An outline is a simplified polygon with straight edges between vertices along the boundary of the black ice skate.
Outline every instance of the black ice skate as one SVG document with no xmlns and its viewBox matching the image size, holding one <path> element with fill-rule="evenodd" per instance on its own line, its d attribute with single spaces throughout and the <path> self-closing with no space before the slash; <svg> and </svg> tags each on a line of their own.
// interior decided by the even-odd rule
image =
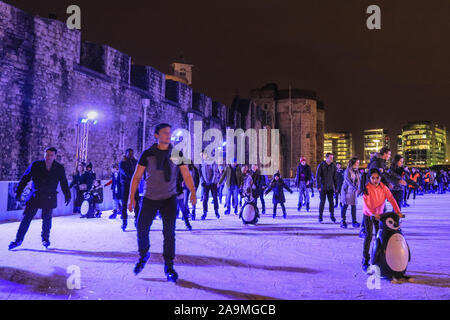
<svg viewBox="0 0 450 320">
<path fill-rule="evenodd" d="M 50 245 L 50 241 L 48 240 L 42 240 L 42 244 L 47 250 Z"/>
<path fill-rule="evenodd" d="M 169 282 L 174 282 L 175 284 L 178 279 L 178 275 L 177 272 L 173 269 L 173 265 L 172 267 L 166 265 L 165 268 L 165 274 Z"/>
<path fill-rule="evenodd" d="M 13 250 L 15 248 L 19 247 L 22 243 L 22 241 L 16 241 L 18 240 L 11 242 L 9 245 L 8 250 Z"/>
<path fill-rule="evenodd" d="M 147 253 L 143 256 L 141 256 L 135 266 L 134 271 L 135 275 L 137 275 L 140 273 L 141 273 L 150 257 L 150 253 Z"/>
</svg>

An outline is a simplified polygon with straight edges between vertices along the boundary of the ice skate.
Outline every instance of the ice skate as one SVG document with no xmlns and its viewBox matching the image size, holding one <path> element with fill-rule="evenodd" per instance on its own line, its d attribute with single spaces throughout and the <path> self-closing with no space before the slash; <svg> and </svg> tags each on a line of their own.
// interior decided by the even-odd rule
<svg viewBox="0 0 450 320">
<path fill-rule="evenodd" d="M 48 240 L 42 240 L 42 244 L 47 250 L 50 245 L 50 241 Z"/>
<path fill-rule="evenodd" d="M 22 242 L 23 241 L 16 241 L 18 240 L 11 242 L 8 247 L 8 251 L 9 249 L 10 251 L 20 246 L 21 246 Z"/>
<path fill-rule="evenodd" d="M 137 275 L 142 272 L 142 271 L 144 268 L 150 257 L 150 253 L 146 253 L 145 255 L 140 257 L 134 268 L 134 272 L 136 276 Z"/>
<path fill-rule="evenodd" d="M 165 266 L 165 274 L 167 278 L 167 281 L 175 283 L 178 279 L 178 275 L 176 271 L 175 271 L 173 267 Z"/>
</svg>

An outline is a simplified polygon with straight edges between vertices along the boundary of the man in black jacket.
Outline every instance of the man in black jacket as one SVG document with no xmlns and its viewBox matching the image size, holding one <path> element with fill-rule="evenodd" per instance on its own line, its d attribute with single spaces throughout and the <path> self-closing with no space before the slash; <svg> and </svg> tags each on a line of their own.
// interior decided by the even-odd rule
<svg viewBox="0 0 450 320">
<path fill-rule="evenodd" d="M 295 181 L 295 185 L 299 190 L 299 197 L 297 209 L 299 211 L 301 211 L 303 200 L 303 195 L 305 198 L 305 202 L 307 211 L 309 211 L 310 207 L 309 189 L 312 182 L 311 178 L 312 174 L 311 169 L 309 165 L 307 165 L 306 158 L 302 157 L 300 159 L 300 163 L 297 168 L 297 171 Z"/>
<path fill-rule="evenodd" d="M 16 235 L 16 240 L 9 244 L 9 251 L 21 245 L 32 220 L 37 213 L 38 209 L 42 209 L 42 217 L 43 221 L 42 228 L 42 244 L 47 248 L 50 244 L 49 240 L 52 220 L 52 210 L 57 207 L 57 188 L 59 183 L 64 194 L 66 206 L 71 202 L 71 195 L 70 190 L 63 165 L 55 161 L 57 152 L 56 148 L 47 148 L 45 151 L 45 159 L 37 161 L 31 164 L 22 177 L 16 191 L 16 199 L 20 200 L 22 192 L 32 179 L 32 190 L 26 203 L 26 207 L 24 211 L 24 215 Z"/>
<path fill-rule="evenodd" d="M 331 220 L 336 224 L 336 219 L 334 215 L 334 194 L 338 183 L 335 164 L 333 163 L 334 155 L 330 153 L 326 153 L 326 160 L 319 164 L 316 175 L 317 183 L 317 187 L 320 194 L 319 217 L 319 222 L 322 223 L 323 219 L 323 214 L 325 203 L 326 198 L 328 198 L 330 215 Z"/>
<path fill-rule="evenodd" d="M 134 150 L 130 148 L 126 150 L 126 153 L 123 160 L 119 164 L 119 170 L 120 184 L 122 188 L 122 213 L 121 217 L 122 221 L 122 230 L 125 231 L 127 226 L 127 221 L 128 217 L 127 210 L 130 190 L 130 186 L 132 178 L 135 172 L 138 162 L 134 156 Z M 135 216 L 137 217 L 139 210 L 139 190 L 137 190 L 134 196 L 136 201 L 136 205 L 134 208 Z"/>
</svg>

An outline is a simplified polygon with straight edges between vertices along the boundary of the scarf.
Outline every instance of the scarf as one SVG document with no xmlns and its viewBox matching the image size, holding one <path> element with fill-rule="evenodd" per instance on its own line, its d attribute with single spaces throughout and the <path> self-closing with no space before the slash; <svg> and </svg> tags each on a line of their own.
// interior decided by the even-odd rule
<svg viewBox="0 0 450 320">
<path fill-rule="evenodd" d="M 163 150 L 159 150 L 156 143 L 150 147 L 149 152 L 149 156 L 156 156 L 157 170 L 163 170 L 164 172 L 165 181 L 168 182 L 171 180 L 172 167 L 171 166 L 170 159 L 173 147 L 170 143 L 168 150 L 168 152 L 164 152 Z"/>
</svg>

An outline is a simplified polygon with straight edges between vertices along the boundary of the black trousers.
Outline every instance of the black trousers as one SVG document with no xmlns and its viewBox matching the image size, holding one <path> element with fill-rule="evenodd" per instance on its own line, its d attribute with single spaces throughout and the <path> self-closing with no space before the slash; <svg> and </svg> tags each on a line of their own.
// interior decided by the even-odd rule
<svg viewBox="0 0 450 320">
<path fill-rule="evenodd" d="M 279 203 L 282 209 L 283 213 L 283 215 L 286 215 L 286 209 L 284 203 L 280 202 L 282 203 Z M 273 206 L 273 216 L 276 216 L 277 207 L 278 203 L 275 203 Z"/>
<path fill-rule="evenodd" d="M 403 197 L 404 191 L 402 190 L 392 190 L 392 194 L 396 201 L 399 207 L 401 208 L 403 203 Z"/>
<path fill-rule="evenodd" d="M 262 212 L 265 213 L 265 207 L 264 192 L 261 192 L 259 196 L 255 198 L 255 204 L 257 207 L 258 199 L 258 198 L 260 199 L 262 206 Z"/>
<path fill-rule="evenodd" d="M 219 206 L 218 201 L 218 189 L 216 184 L 207 184 L 203 185 L 202 193 L 203 197 L 203 212 L 205 215 L 208 211 L 208 206 L 209 192 L 211 192 L 213 198 L 214 206 L 215 213 L 218 213 Z"/>
<path fill-rule="evenodd" d="M 23 241 L 25 236 L 34 217 L 39 209 L 31 206 L 27 206 L 24 211 L 22 220 L 18 229 L 16 237 L 16 241 Z M 51 227 L 52 225 L 52 209 L 42 209 L 42 231 L 41 236 L 43 240 L 49 241 Z"/>
<path fill-rule="evenodd" d="M 408 189 L 407 199 L 409 200 L 411 192 L 413 192 L 413 198 L 415 201 L 416 197 L 416 188 L 408 188 L 409 190 Z"/>
<path fill-rule="evenodd" d="M 347 209 L 349 205 L 345 204 L 342 208 L 341 211 L 341 215 L 342 221 L 346 222 L 346 215 Z M 353 223 L 357 222 L 356 217 L 356 205 L 351 205 L 351 209 L 352 223 Z"/>
<path fill-rule="evenodd" d="M 328 199 L 329 205 L 330 216 L 334 218 L 334 191 L 332 190 L 324 191 L 323 189 L 320 193 L 320 197 L 319 214 L 319 218 L 322 218 L 326 199 Z"/>
<path fill-rule="evenodd" d="M 150 248 L 150 242 L 149 235 L 150 229 L 158 211 L 159 211 L 162 219 L 163 229 L 163 255 L 166 265 L 171 266 L 173 265 L 173 261 L 175 257 L 175 230 L 177 210 L 177 201 L 176 196 L 174 196 L 165 200 L 151 200 L 144 197 L 142 201 L 142 205 L 138 215 L 137 228 L 137 233 L 138 251 L 141 256 L 145 256 Z"/>
<path fill-rule="evenodd" d="M 127 210 L 128 205 L 128 201 L 130 190 L 130 184 L 126 183 L 125 183 L 121 186 L 123 186 L 122 197 L 122 210 L 121 219 L 123 220 L 127 220 L 128 216 Z M 135 195 L 136 205 L 134 209 L 135 214 L 137 217 L 137 213 L 139 213 L 140 206 L 139 191 L 137 190 Z"/>
<path fill-rule="evenodd" d="M 374 216 L 370 217 L 365 215 L 363 217 L 363 222 L 365 230 L 365 236 L 363 248 L 363 256 L 366 261 L 370 261 L 370 254 L 369 252 L 372 240 L 374 233 L 374 228 L 375 230 L 375 237 L 378 232 L 379 228 L 379 221 L 376 220 Z"/>
</svg>

